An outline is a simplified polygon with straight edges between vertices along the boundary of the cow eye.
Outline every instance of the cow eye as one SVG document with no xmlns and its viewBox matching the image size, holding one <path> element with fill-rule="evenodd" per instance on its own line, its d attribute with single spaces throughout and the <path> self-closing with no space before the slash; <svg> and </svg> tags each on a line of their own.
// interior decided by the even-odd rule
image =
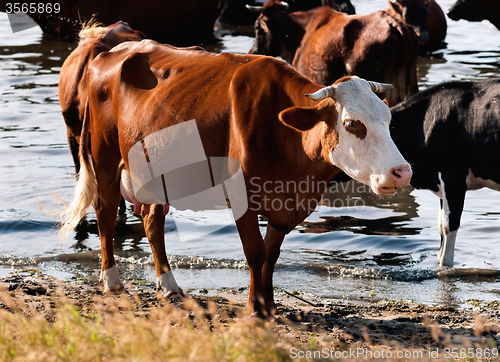
<svg viewBox="0 0 500 362">
<path fill-rule="evenodd" d="M 355 122 L 352 120 L 345 120 L 344 123 L 345 127 L 349 130 L 350 128 L 350 130 L 354 130 L 355 131 L 357 127 L 356 126 Z"/>
<path fill-rule="evenodd" d="M 352 134 L 361 139 L 365 138 L 367 133 L 367 129 L 366 128 L 362 122 L 358 120 L 344 120 L 344 127 L 345 125 L 347 131 Z"/>
</svg>

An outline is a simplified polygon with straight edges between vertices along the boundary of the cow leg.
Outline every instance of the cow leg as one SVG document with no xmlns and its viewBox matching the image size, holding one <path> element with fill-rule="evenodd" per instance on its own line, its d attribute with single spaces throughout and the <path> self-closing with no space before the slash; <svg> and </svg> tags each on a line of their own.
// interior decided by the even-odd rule
<svg viewBox="0 0 500 362">
<path fill-rule="evenodd" d="M 266 251 L 266 258 L 264 263 L 262 272 L 263 282 L 263 286 L 267 303 L 267 307 L 271 314 L 277 314 L 277 309 L 273 295 L 273 276 L 275 264 L 279 257 L 280 249 L 284 239 L 285 234 L 276 230 L 268 223 L 265 237 L 264 239 Z"/>
<path fill-rule="evenodd" d="M 244 215 L 237 220 L 236 223 L 239 235 L 242 241 L 244 253 L 246 258 L 250 273 L 250 281 L 248 306 L 261 317 L 269 317 L 271 312 L 267 309 L 266 296 L 263 287 L 262 272 L 265 259 L 266 247 L 258 226 L 258 217 L 256 213 L 248 211 Z"/>
<path fill-rule="evenodd" d="M 438 256 L 440 266 L 453 266 L 454 260 L 454 252 L 456 237 L 460 224 L 460 220 L 464 204 L 465 195 L 467 188 L 465 177 L 460 177 L 450 172 L 443 172 L 438 174 L 440 182 L 440 188 L 442 192 L 440 203 L 440 210 L 438 220 L 438 228 L 441 235 L 441 244 Z"/>
<path fill-rule="evenodd" d="M 125 289 L 119 278 L 113 253 L 113 238 L 115 229 L 117 213 L 120 201 L 120 194 L 118 186 L 115 181 L 103 180 L 98 179 L 99 199 L 95 208 L 101 244 L 101 253 L 102 257 L 100 282 L 102 282 L 106 293 Z M 115 179 L 114 173 L 111 179 Z"/>
<path fill-rule="evenodd" d="M 171 270 L 166 253 L 164 238 L 164 234 L 165 216 L 168 211 L 168 204 L 166 209 L 161 205 L 146 205 L 142 204 L 141 211 L 145 232 L 150 244 L 154 260 L 157 279 L 157 287 L 164 297 L 168 298 L 175 297 L 184 297 L 184 294 L 177 284 Z"/>
</svg>

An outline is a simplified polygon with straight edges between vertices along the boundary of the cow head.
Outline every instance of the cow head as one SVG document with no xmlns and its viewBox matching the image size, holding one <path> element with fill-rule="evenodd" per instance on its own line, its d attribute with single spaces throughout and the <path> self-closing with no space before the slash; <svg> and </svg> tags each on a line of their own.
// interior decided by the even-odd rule
<svg viewBox="0 0 500 362">
<path fill-rule="evenodd" d="M 404 159 L 396 147 L 390 136 L 389 129 L 391 114 L 388 106 L 375 95 L 373 91 L 382 92 L 393 86 L 368 81 L 353 76 L 341 78 L 331 86 L 325 87 L 312 94 L 306 96 L 321 103 L 314 107 L 291 107 L 281 112 L 279 117 L 284 124 L 303 132 L 315 128 L 319 122 L 323 124 L 321 143 L 324 153 L 332 164 L 340 168 L 351 177 L 370 186 L 373 192 L 377 194 L 394 194 L 398 187 L 408 185 L 412 174 L 411 167 Z"/>
<path fill-rule="evenodd" d="M 488 15 L 495 12 L 495 0 L 472 1 L 468 0 L 457 0 L 449 9 L 447 14 L 450 19 L 454 20 L 458 20 L 463 19 L 469 21 L 481 21 L 488 17 Z"/>
<path fill-rule="evenodd" d="M 389 14 L 395 17 L 414 29 L 419 39 L 419 46 L 426 46 L 429 41 L 429 35 L 427 31 L 428 5 L 428 0 L 389 0 Z"/>
<path fill-rule="evenodd" d="M 350 15 L 356 14 L 355 13 L 355 9 L 350 0 L 322 0 L 321 2 L 322 6 L 328 6 L 332 8 L 337 11 L 346 13 Z"/>
<path fill-rule="evenodd" d="M 254 44 L 248 54 L 258 54 L 274 56 L 280 56 L 291 64 L 296 50 L 300 43 L 305 32 L 304 29 L 295 23 L 287 12 L 288 7 L 287 3 L 275 0 L 269 0 L 262 6 L 247 6 L 249 10 L 260 12 L 260 14 L 254 25 L 255 33 L 255 40 Z"/>
</svg>

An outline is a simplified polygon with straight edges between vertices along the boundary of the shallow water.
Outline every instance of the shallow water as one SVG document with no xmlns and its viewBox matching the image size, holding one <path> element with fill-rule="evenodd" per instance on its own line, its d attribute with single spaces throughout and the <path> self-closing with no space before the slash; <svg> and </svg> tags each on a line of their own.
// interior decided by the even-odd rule
<svg viewBox="0 0 500 362">
<path fill-rule="evenodd" d="M 285 239 L 275 275 L 275 285 L 290 291 L 297 290 L 327 298 L 369 299 L 374 292 L 376 298 L 402 298 L 430 304 L 462 305 L 469 298 L 494 300 L 499 298 L 500 256 L 494 246 L 500 237 L 499 192 L 484 189 L 468 193 L 457 242 L 454 270 L 436 268 L 439 239 L 437 228 L 438 198 L 429 192 L 405 188 L 392 197 L 375 197 L 361 184 L 349 182 L 325 196 L 325 205 L 320 207 Z M 88 233 L 72 235 L 64 245 L 58 241 L 56 212 L 63 207 L 59 200 L 70 201 L 74 185 L 72 161 L 66 143 L 66 133 L 57 98 L 58 75 L 63 61 L 75 45 L 44 38 L 38 28 L 12 34 L 6 14 L 0 14 L 0 185 L 3 192 L 0 201 L 0 276 L 5 276 L 14 268 L 36 266 L 45 272 L 65 280 L 77 277 L 99 278 L 99 244 L 94 214 L 90 209 Z M 214 291 L 223 288 L 243 288 L 248 285 L 249 277 L 240 242 L 234 226 L 222 213 L 214 212 L 187 213 L 174 210 L 168 217 L 165 230 L 168 249 L 179 285 L 195 292 L 204 288 Z M 447 47 L 428 57 L 420 57 L 418 67 L 419 84 L 421 88 L 447 80 L 499 77 L 500 32 L 489 23 L 454 22 L 448 19 Z M 139 220 L 128 210 L 119 219 L 115 244 L 121 275 L 130 280 L 144 279 L 153 282 L 155 277 L 150 250 Z M 254 41 L 250 36 L 225 34 L 210 50 L 247 53 Z M 180 243 L 175 223 L 180 220 L 195 233 L 208 226 L 221 225 L 220 230 L 205 237 Z M 358 14 L 367 13 L 385 7 L 386 0 L 352 0 Z M 453 0 L 442 0 L 438 3 L 446 10 Z"/>
</svg>

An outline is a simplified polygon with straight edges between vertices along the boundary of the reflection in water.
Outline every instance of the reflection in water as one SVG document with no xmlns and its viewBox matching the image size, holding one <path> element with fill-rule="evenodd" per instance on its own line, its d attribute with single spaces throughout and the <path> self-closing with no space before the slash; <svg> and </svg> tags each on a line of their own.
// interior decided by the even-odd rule
<svg viewBox="0 0 500 362">
<path fill-rule="evenodd" d="M 143 241 L 146 237 L 141 219 L 139 217 L 133 216 L 129 217 L 126 213 L 121 213 L 118 215 L 114 237 L 114 250 L 117 252 L 123 251 L 125 244 L 128 251 L 143 251 Z M 80 251 L 89 250 L 89 249 L 85 242 L 89 238 L 89 234 L 92 234 L 98 237 L 98 228 L 96 219 L 84 219 L 78 226 L 74 238 L 76 242 L 71 246 L 76 252 Z"/>
<path fill-rule="evenodd" d="M 321 216 L 322 221 L 317 222 L 307 221 L 300 224 L 300 231 L 306 233 L 323 233 L 341 230 L 346 230 L 354 233 L 368 235 L 414 235 L 419 233 L 420 228 L 412 227 L 410 221 L 418 216 L 417 210 L 419 205 L 411 194 L 413 187 L 405 187 L 399 188 L 397 193 L 388 197 L 383 197 L 373 194 L 368 186 L 354 180 L 346 182 L 334 182 L 329 185 L 320 205 L 335 207 L 357 208 L 372 207 L 390 210 L 395 213 L 402 213 L 403 215 L 383 217 L 374 219 L 358 218 L 349 215 L 335 216 Z"/>
<path fill-rule="evenodd" d="M 448 277 L 444 277 L 439 279 L 439 287 L 437 293 L 435 302 L 441 305 L 459 306 L 463 301 L 458 295 L 459 288 L 455 284 L 454 280 Z"/>
<path fill-rule="evenodd" d="M 424 56 L 426 57 L 421 56 L 417 58 L 417 71 L 419 82 L 419 90 L 421 91 L 435 83 L 432 78 L 428 76 L 430 69 L 437 64 L 443 64 L 447 62 L 445 57 L 444 52 L 435 54 L 431 56 Z"/>
<path fill-rule="evenodd" d="M 0 59 L 7 59 L 11 61 L 15 59 L 19 61 L 17 70 L 25 70 L 27 65 L 33 65 L 37 67 L 38 71 L 43 70 L 53 71 L 53 67 L 60 67 L 70 53 L 77 45 L 77 43 L 71 42 L 56 42 L 51 37 L 41 36 L 41 42 L 24 45 L 6 45 L 0 46 Z M 11 71 L 17 69 L 10 69 Z M 56 71 L 58 75 L 58 69 Z"/>
</svg>

